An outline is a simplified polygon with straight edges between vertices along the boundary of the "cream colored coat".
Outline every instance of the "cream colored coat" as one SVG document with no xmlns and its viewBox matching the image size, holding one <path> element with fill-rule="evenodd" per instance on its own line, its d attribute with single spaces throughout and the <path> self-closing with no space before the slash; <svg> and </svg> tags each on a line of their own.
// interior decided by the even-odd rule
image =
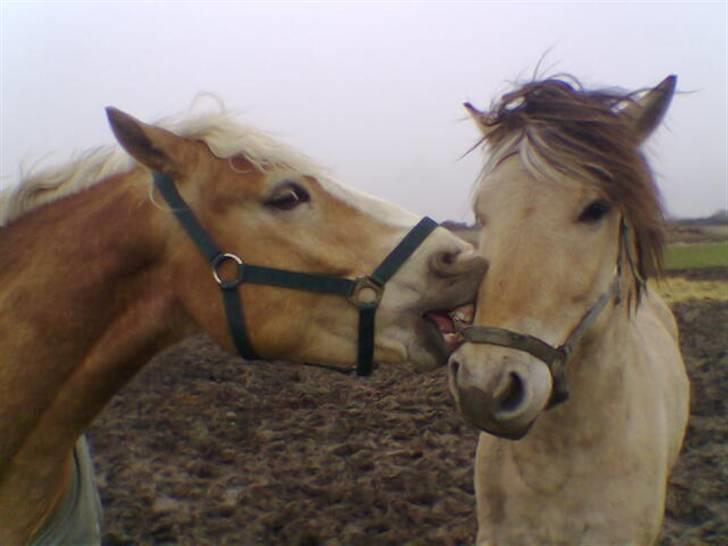
<svg viewBox="0 0 728 546">
<path fill-rule="evenodd" d="M 672 314 L 660 297 L 650 291 L 631 320 L 620 311 L 609 321 L 607 330 L 582 358 L 573 361 L 569 370 L 570 401 L 541 415 L 529 433 L 516 443 L 484 433 L 480 435 L 475 464 L 478 528 L 477 545 L 482 546 L 612 545 L 651 544 L 656 540 L 662 522 L 668 472 L 676 461 L 688 419 L 689 385 L 677 341 L 677 328 Z"/>
<path fill-rule="evenodd" d="M 598 300 L 619 287 L 565 361 L 570 399 L 550 410 L 554 381 L 546 362 L 521 349 L 466 341 L 450 358 L 450 388 L 464 418 L 482 430 L 475 462 L 479 546 L 644 545 L 655 543 L 661 526 L 669 470 L 676 461 L 689 415 L 689 383 L 679 349 L 676 323 L 668 307 L 654 292 L 644 292 L 638 305 L 642 277 L 659 272 L 663 216 L 653 176 L 639 148 L 660 123 L 674 94 L 677 78 L 671 75 L 651 90 L 637 94 L 591 92 L 562 79 L 531 82 L 505 96 L 489 114 L 468 106 L 492 152 L 475 193 L 474 210 L 483 228 L 478 252 L 491 264 L 479 290 L 474 324 L 533 336 L 555 348 L 566 342 Z"/>
</svg>

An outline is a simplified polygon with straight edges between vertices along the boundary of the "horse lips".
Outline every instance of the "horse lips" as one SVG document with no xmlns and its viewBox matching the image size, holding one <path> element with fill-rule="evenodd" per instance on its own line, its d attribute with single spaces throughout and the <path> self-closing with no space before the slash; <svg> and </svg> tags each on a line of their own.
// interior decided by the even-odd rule
<svg viewBox="0 0 728 546">
<path fill-rule="evenodd" d="M 468 304 L 457 308 L 448 312 L 428 312 L 424 316 L 437 327 L 441 334 L 446 345 L 451 352 L 456 350 L 462 342 L 461 336 L 455 331 L 454 320 L 466 323 L 471 323 L 474 315 L 474 305 Z"/>
</svg>

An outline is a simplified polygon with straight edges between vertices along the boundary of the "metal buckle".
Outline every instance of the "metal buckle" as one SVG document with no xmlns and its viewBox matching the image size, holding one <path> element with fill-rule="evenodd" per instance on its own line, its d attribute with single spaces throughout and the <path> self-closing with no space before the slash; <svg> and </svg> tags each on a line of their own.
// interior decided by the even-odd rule
<svg viewBox="0 0 728 546">
<path fill-rule="evenodd" d="M 354 279 L 354 287 L 351 294 L 347 299 L 353 304 L 358 307 L 365 306 L 370 306 L 377 307 L 382 299 L 384 288 L 370 277 L 365 276 Z"/>
<path fill-rule="evenodd" d="M 213 277 L 218 284 L 223 289 L 228 289 L 237 287 L 241 283 L 243 279 L 244 263 L 241 258 L 234 254 L 230 253 L 223 253 L 218 255 L 211 261 Z M 230 280 L 223 280 L 218 272 L 220 267 L 226 260 L 233 260 L 237 265 L 237 273 L 236 277 Z"/>
</svg>

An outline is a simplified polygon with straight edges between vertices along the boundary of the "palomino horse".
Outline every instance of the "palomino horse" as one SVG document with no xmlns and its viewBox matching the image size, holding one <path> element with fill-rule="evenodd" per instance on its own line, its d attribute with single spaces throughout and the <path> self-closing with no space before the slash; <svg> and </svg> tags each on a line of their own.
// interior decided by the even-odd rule
<svg viewBox="0 0 728 546">
<path fill-rule="evenodd" d="M 451 390 L 465 419 L 481 430 L 475 465 L 479 546 L 651 544 L 656 540 L 663 516 L 667 476 L 679 453 L 688 417 L 689 385 L 678 345 L 676 322 L 665 303 L 645 286 L 645 280 L 660 271 L 663 240 L 663 218 L 657 190 L 640 146 L 660 122 L 674 94 L 675 78 L 670 76 L 653 90 L 624 96 L 611 92 L 591 92 L 560 78 L 530 83 L 504 96 L 492 111 L 485 114 L 466 104 L 491 152 L 475 194 L 474 209 L 482 225 L 480 252 L 491 264 L 479 291 L 474 326 L 461 329 L 465 341 L 449 361 Z"/>
<path fill-rule="evenodd" d="M 256 131 L 234 124 L 226 114 L 210 114 L 180 122 L 173 131 L 141 122 L 117 110 L 107 110 L 116 138 L 136 162 L 118 152 L 94 152 L 63 168 L 33 176 L 3 197 L 0 242 L 0 539 L 1 545 L 98 543 L 97 508 L 87 451 L 79 436 L 114 393 L 159 350 L 196 331 L 204 331 L 223 347 L 263 358 L 348 365 L 358 361 L 366 375 L 371 359 L 392 364 L 410 361 L 424 368 L 445 363 L 450 347 L 438 329 L 444 311 L 474 300 L 485 263 L 470 246 L 428 220 L 339 185 L 304 158 Z"/>
</svg>

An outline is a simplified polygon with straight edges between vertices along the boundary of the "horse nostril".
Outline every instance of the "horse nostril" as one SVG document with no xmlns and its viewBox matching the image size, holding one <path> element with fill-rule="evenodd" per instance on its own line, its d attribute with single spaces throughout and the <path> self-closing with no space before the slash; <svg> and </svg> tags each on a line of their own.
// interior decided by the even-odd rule
<svg viewBox="0 0 728 546">
<path fill-rule="evenodd" d="M 456 378 L 460 367 L 460 363 L 457 360 L 451 359 L 449 363 L 449 366 L 451 374 L 454 378 Z"/>
<path fill-rule="evenodd" d="M 524 383 L 520 376 L 514 372 L 510 372 L 508 378 L 508 383 L 496 397 L 497 407 L 499 412 L 510 412 L 518 408 L 524 400 L 526 392 Z"/>
<path fill-rule="evenodd" d="M 486 259 L 478 254 L 473 248 L 468 249 L 459 249 L 452 251 L 445 251 L 432 255 L 429 263 L 431 270 L 441 277 L 451 278 L 466 275 L 473 280 L 481 278 L 488 268 L 488 263 Z"/>
<path fill-rule="evenodd" d="M 443 264 L 447 265 L 451 265 L 456 261 L 457 255 L 456 253 L 450 252 L 446 252 L 441 255 L 441 260 Z"/>
<path fill-rule="evenodd" d="M 452 252 L 448 251 L 444 251 L 434 255 L 431 258 L 430 265 L 432 270 L 439 275 L 450 276 L 457 274 L 460 268 L 458 262 L 460 251 L 456 251 Z"/>
</svg>

